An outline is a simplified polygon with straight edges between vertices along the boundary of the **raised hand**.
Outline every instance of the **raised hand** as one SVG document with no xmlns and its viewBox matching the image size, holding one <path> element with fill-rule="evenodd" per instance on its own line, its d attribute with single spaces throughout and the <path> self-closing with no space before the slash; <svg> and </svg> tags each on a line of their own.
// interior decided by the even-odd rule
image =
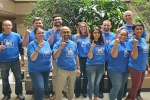
<svg viewBox="0 0 150 100">
<path fill-rule="evenodd" d="M 39 48 L 42 48 L 44 44 L 43 40 L 41 40 L 38 45 Z"/>
<path fill-rule="evenodd" d="M 65 40 L 63 39 L 65 38 L 62 38 L 62 42 L 60 47 L 61 47 L 62 50 L 66 44 Z"/>
<path fill-rule="evenodd" d="M 54 33 L 58 30 L 57 29 L 53 24 L 52 30 Z"/>
<path fill-rule="evenodd" d="M 136 39 L 133 40 L 133 45 L 136 46 L 138 45 L 138 40 Z"/>
<path fill-rule="evenodd" d="M 115 44 L 118 44 L 120 42 L 118 38 L 115 39 Z"/>
<path fill-rule="evenodd" d="M 26 33 L 25 34 L 29 35 L 30 34 L 30 30 L 28 26 L 26 28 Z"/>
<path fill-rule="evenodd" d="M 92 49 L 94 48 L 96 44 L 95 44 L 93 39 L 91 46 L 91 50 Z"/>
</svg>

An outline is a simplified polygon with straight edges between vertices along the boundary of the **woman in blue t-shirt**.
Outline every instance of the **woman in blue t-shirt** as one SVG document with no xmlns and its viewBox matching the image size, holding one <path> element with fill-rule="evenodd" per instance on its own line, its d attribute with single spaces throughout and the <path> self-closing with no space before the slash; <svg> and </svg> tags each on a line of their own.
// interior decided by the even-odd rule
<svg viewBox="0 0 150 100">
<path fill-rule="evenodd" d="M 126 44 L 125 40 L 127 39 L 128 35 L 128 34 L 127 30 L 123 29 L 121 29 L 117 31 L 116 35 L 116 39 L 109 43 L 108 48 L 109 53 L 108 66 L 108 74 L 110 78 L 112 85 L 112 87 L 110 91 L 109 98 L 110 96 L 110 100 L 115 100 L 117 97 L 117 100 L 122 100 L 124 90 L 124 86 L 127 81 L 128 76 L 128 72 L 127 68 L 128 64 L 129 54 L 126 49 Z"/>
<path fill-rule="evenodd" d="M 147 43 L 145 39 L 141 37 L 144 30 L 144 25 L 140 23 L 135 23 L 132 28 L 134 32 L 134 37 L 129 40 L 127 46 L 127 50 L 130 51 L 131 57 L 130 55 L 128 66 L 129 66 L 128 69 L 131 75 L 132 85 L 128 95 L 126 99 L 127 100 L 135 100 L 136 96 L 137 90 L 140 89 L 143 83 L 145 75 L 146 68 L 146 64 L 148 60 L 148 54 L 149 48 Z"/>
<path fill-rule="evenodd" d="M 104 72 L 104 64 L 105 60 L 104 62 L 105 56 L 104 57 L 105 50 L 105 46 L 101 31 L 99 28 L 94 28 L 91 33 L 90 37 L 91 43 L 88 43 L 86 47 L 86 48 L 88 55 L 87 61 L 86 64 L 87 68 L 86 66 L 87 71 L 88 81 L 87 89 L 88 95 L 90 100 L 92 100 L 92 96 L 92 95 L 94 91 L 94 98 L 93 100 L 98 100 L 99 90 L 99 83 Z"/>
<path fill-rule="evenodd" d="M 43 29 L 39 28 L 37 28 L 34 30 L 35 34 L 35 38 L 36 36 L 35 40 L 31 41 L 28 45 L 27 48 L 28 62 L 28 66 L 29 74 L 31 78 L 33 84 L 35 88 L 34 93 L 34 100 L 43 100 L 44 88 L 48 85 L 45 83 L 49 83 L 47 82 L 48 80 L 46 79 L 48 79 L 51 67 L 51 60 L 50 60 L 52 52 L 50 48 L 50 46 L 49 42 L 48 42 L 42 39 L 44 39 L 44 33 Z"/>
<path fill-rule="evenodd" d="M 78 53 L 79 60 L 80 66 L 81 75 L 80 76 L 76 78 L 76 90 L 75 95 L 77 99 L 80 95 L 81 91 L 81 78 L 83 74 L 83 95 L 86 99 L 87 95 L 87 78 L 86 67 L 87 53 L 85 52 L 86 48 L 86 45 L 90 42 L 89 37 L 90 34 L 88 28 L 87 24 L 84 22 L 80 22 L 78 28 L 78 32 L 76 36 L 76 40 L 75 41 L 77 45 Z"/>
</svg>

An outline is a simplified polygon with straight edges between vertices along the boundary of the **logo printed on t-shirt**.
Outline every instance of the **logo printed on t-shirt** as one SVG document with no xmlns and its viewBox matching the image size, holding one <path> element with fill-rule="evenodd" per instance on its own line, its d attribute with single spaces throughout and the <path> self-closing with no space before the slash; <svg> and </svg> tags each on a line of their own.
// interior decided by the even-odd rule
<svg viewBox="0 0 150 100">
<path fill-rule="evenodd" d="M 85 47 L 87 43 L 88 42 L 84 39 L 82 39 L 81 42 L 81 47 Z"/>
<path fill-rule="evenodd" d="M 74 57 L 74 54 L 73 47 L 66 47 L 66 57 Z"/>
<path fill-rule="evenodd" d="M 149 52 L 149 48 L 147 44 L 142 43 L 139 45 L 141 45 L 143 49 L 143 53 L 148 53 Z"/>
<path fill-rule="evenodd" d="M 57 41 L 62 40 L 62 36 L 59 34 L 57 34 Z"/>
<path fill-rule="evenodd" d="M 44 48 L 41 50 L 45 53 L 43 53 L 43 57 L 50 57 L 50 53 L 49 49 L 45 48 Z"/>
<path fill-rule="evenodd" d="M 133 37 L 133 32 L 134 31 L 130 30 L 128 32 L 128 37 L 129 39 Z"/>
<path fill-rule="evenodd" d="M 128 52 L 124 50 L 124 57 L 129 57 L 129 52 Z"/>
<path fill-rule="evenodd" d="M 14 44 L 13 39 L 4 39 L 4 42 L 5 48 L 14 48 Z"/>
<path fill-rule="evenodd" d="M 112 41 L 112 38 L 110 37 L 105 37 L 105 44 L 110 44 L 108 43 Z"/>
<path fill-rule="evenodd" d="M 96 46 L 96 55 L 104 55 L 104 51 L 102 47 L 103 46 Z"/>
</svg>

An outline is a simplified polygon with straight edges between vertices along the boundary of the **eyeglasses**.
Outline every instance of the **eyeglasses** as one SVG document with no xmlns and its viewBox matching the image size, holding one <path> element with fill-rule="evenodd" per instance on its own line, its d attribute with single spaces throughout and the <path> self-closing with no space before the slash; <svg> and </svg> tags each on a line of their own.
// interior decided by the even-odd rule
<svg viewBox="0 0 150 100">
<path fill-rule="evenodd" d="M 65 32 L 61 32 L 64 34 L 70 34 L 70 31 L 63 31 Z"/>
<path fill-rule="evenodd" d="M 55 19 L 53 20 L 55 21 L 59 20 L 58 21 L 62 19 Z"/>
</svg>

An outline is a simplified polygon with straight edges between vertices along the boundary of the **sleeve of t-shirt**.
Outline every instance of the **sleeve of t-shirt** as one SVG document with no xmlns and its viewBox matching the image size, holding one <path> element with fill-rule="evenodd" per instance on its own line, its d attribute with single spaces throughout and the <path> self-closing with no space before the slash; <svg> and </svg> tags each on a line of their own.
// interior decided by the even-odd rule
<svg viewBox="0 0 150 100">
<path fill-rule="evenodd" d="M 46 41 L 50 38 L 52 31 L 50 28 L 48 31 L 44 31 L 45 35 L 45 39 Z"/>
<path fill-rule="evenodd" d="M 90 50 L 91 44 L 92 43 L 87 43 L 86 47 L 85 52 L 86 53 L 88 54 Z"/>
<path fill-rule="evenodd" d="M 126 47 L 127 51 L 132 51 L 133 49 L 133 41 L 131 40 L 130 39 L 127 43 L 127 49 Z"/>
<path fill-rule="evenodd" d="M 145 38 L 147 35 L 146 30 L 144 30 L 142 35 L 140 36 L 143 38 Z"/>
<path fill-rule="evenodd" d="M 22 42 L 21 36 L 19 34 L 18 36 L 18 44 L 21 44 Z"/>
<path fill-rule="evenodd" d="M 29 43 L 27 47 L 27 56 L 28 56 L 32 55 L 35 51 L 34 47 L 32 43 Z"/>
<path fill-rule="evenodd" d="M 56 42 L 53 46 L 52 52 L 54 52 L 60 47 L 60 43 L 62 42 L 57 41 L 59 42 Z"/>
</svg>

